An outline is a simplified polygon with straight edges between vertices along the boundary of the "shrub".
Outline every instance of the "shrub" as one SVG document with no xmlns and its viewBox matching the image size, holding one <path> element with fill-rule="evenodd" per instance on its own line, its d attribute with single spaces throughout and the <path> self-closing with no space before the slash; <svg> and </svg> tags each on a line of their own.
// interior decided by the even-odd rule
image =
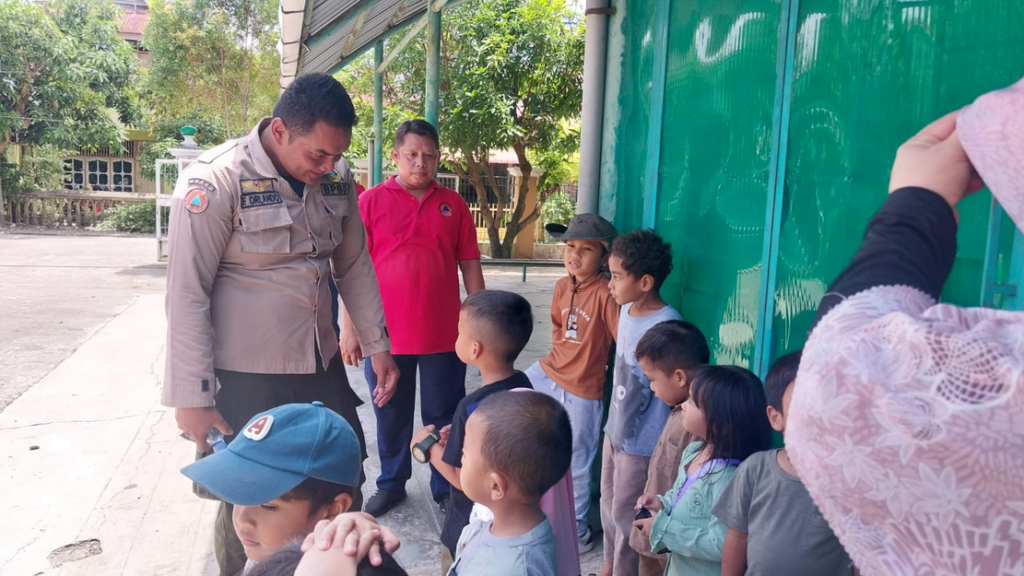
<svg viewBox="0 0 1024 576">
<path fill-rule="evenodd" d="M 120 232 L 137 233 L 147 233 L 151 234 L 155 232 L 155 200 L 141 203 L 129 203 L 121 204 L 102 212 L 103 219 L 96 227 L 101 230 L 112 230 Z"/>
<path fill-rule="evenodd" d="M 576 212 L 575 203 L 569 195 L 564 192 L 560 191 L 551 195 L 544 203 L 542 207 L 543 222 L 546 224 L 553 223 L 567 225 Z"/>
</svg>

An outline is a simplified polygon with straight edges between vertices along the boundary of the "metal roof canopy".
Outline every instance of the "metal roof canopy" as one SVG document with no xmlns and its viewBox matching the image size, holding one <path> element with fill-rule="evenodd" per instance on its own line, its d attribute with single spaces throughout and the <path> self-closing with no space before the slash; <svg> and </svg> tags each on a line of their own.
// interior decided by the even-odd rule
<svg viewBox="0 0 1024 576">
<path fill-rule="evenodd" d="M 279 52 L 281 56 L 281 89 L 286 88 L 296 76 L 304 73 L 317 72 L 333 73 L 347 65 L 377 42 L 416 22 L 409 38 L 396 48 L 396 52 L 404 48 L 408 41 L 426 25 L 426 14 L 430 3 L 434 11 L 452 7 L 469 0 L 280 0 L 279 16 L 280 30 Z M 393 57 L 390 53 L 385 60 L 385 66 Z"/>
</svg>

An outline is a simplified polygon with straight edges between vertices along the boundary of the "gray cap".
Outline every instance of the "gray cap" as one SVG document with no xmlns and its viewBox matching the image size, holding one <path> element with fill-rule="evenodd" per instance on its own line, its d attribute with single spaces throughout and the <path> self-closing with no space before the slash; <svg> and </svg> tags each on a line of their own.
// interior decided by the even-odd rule
<svg viewBox="0 0 1024 576">
<path fill-rule="evenodd" d="M 548 224 L 544 227 L 553 238 L 564 241 L 569 240 L 594 240 L 601 241 L 609 249 L 617 234 L 615 227 L 608 221 L 599 215 L 586 213 L 588 214 L 578 214 L 572 218 L 567 227 L 560 224 Z"/>
</svg>

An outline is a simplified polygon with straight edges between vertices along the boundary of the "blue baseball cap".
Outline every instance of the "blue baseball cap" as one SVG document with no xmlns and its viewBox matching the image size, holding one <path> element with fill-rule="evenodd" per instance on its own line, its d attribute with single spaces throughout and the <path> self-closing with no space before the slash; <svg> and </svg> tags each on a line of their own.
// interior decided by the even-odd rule
<svg viewBox="0 0 1024 576">
<path fill-rule="evenodd" d="M 235 505 L 252 506 L 263 504 L 283 496 L 309 477 L 356 488 L 361 473 L 362 461 L 360 444 L 350 424 L 342 417 L 319 402 L 308 404 L 288 404 L 261 413 L 255 416 L 224 450 L 201 459 L 183 468 L 182 473 L 196 483 L 223 500 Z"/>
</svg>

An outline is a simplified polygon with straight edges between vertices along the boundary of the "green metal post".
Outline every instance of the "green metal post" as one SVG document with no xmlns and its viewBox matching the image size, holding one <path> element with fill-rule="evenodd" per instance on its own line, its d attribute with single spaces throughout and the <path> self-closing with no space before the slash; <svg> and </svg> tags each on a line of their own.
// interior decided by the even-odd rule
<svg viewBox="0 0 1024 576">
<path fill-rule="evenodd" d="M 991 206 L 982 281 L 981 307 L 994 307 L 994 297 L 999 293 L 997 273 L 1003 212 L 1002 208 L 993 197 Z"/>
<path fill-rule="evenodd" d="M 382 182 L 383 154 L 384 145 L 383 132 L 383 73 L 378 70 L 384 58 L 384 40 L 379 40 L 375 46 L 374 98 L 374 139 L 376 143 L 374 150 L 374 156 L 371 160 L 372 166 L 372 185 L 376 186 Z"/>
<path fill-rule="evenodd" d="M 781 232 L 785 187 L 791 102 L 793 88 L 795 53 L 801 0 L 783 0 L 779 29 L 779 46 L 773 119 L 773 135 L 767 196 L 758 316 L 755 338 L 755 353 L 751 370 L 763 379 L 771 365 L 773 324 L 775 315 L 775 298 L 779 244 Z"/>
<path fill-rule="evenodd" d="M 648 133 L 648 145 L 645 180 L 643 215 L 643 228 L 654 228 L 656 223 L 657 204 L 662 136 L 662 124 L 664 117 L 664 108 L 665 88 L 668 59 L 668 42 L 671 7 L 671 0 L 658 0 L 656 8 L 656 28 L 654 36 L 653 66 Z"/>
<path fill-rule="evenodd" d="M 425 105 L 425 119 L 438 128 L 439 108 L 440 66 L 441 28 L 441 11 L 434 11 L 432 7 L 428 7 L 427 37 L 426 44 L 426 82 Z"/>
</svg>

